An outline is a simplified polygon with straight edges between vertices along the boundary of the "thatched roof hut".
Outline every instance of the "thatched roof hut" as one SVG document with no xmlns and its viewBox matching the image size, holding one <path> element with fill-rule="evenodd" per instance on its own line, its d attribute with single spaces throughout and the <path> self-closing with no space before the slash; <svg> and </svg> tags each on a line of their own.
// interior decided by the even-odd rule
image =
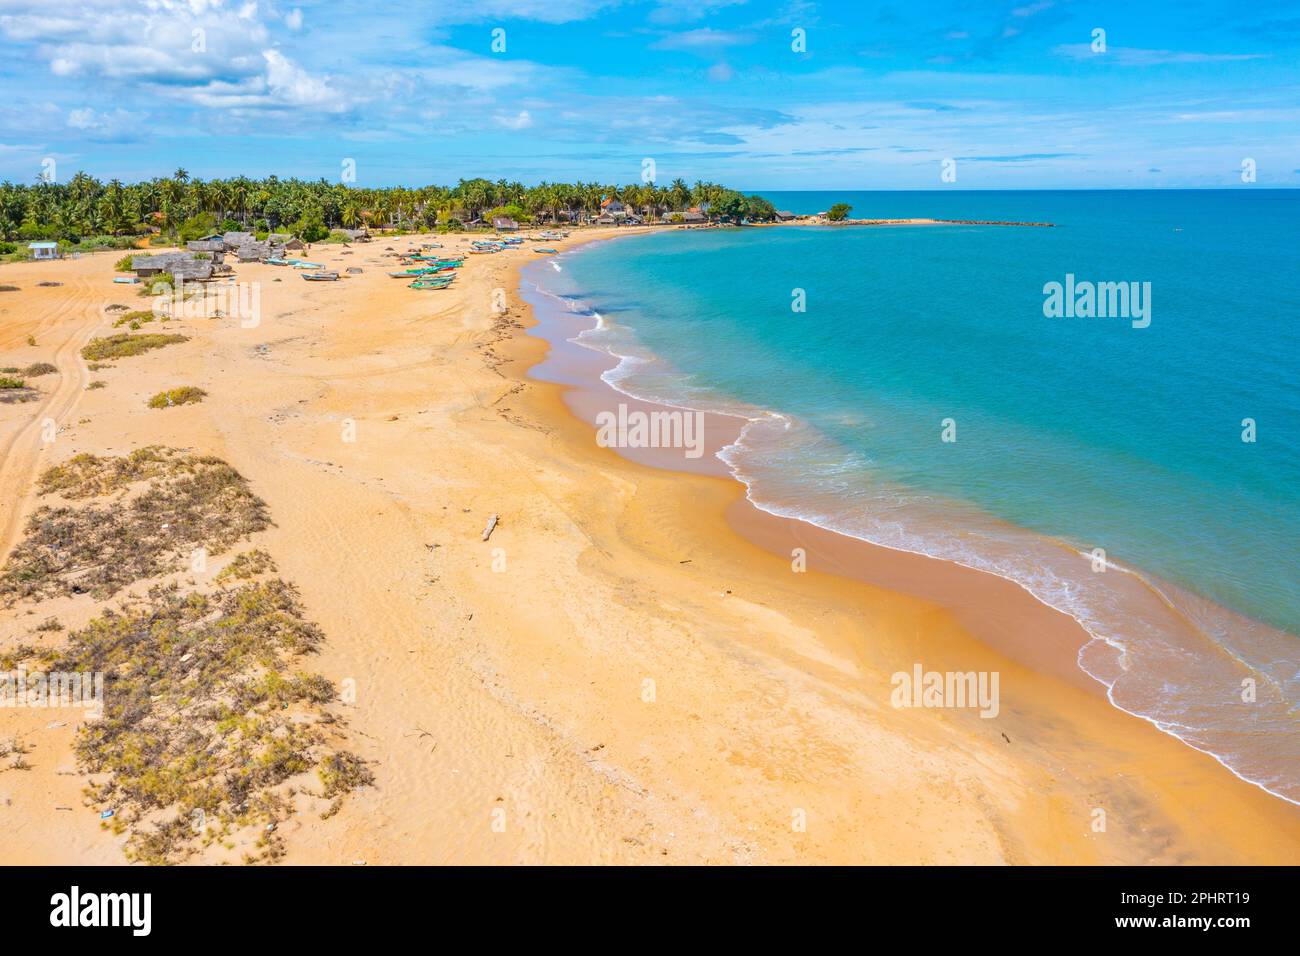
<svg viewBox="0 0 1300 956">
<path fill-rule="evenodd" d="M 175 252 L 156 255 L 141 255 L 132 257 L 132 270 L 140 277 L 150 277 L 162 273 L 169 273 L 179 278 L 202 281 L 211 278 L 214 268 L 212 261 L 195 259 L 188 253 Z"/>
<path fill-rule="evenodd" d="M 241 244 L 236 250 L 237 261 L 244 262 L 258 261 L 273 255 L 275 251 L 269 241 L 262 241 L 252 240 Z"/>
<path fill-rule="evenodd" d="M 163 272 L 170 272 L 177 263 L 191 259 L 190 255 L 183 253 L 165 253 L 153 255 L 137 255 L 132 257 L 131 269 L 140 277 L 147 277 Z"/>
<path fill-rule="evenodd" d="M 169 271 L 179 279 L 198 281 L 210 279 L 213 273 L 212 261 L 190 259 L 176 261 Z"/>
</svg>

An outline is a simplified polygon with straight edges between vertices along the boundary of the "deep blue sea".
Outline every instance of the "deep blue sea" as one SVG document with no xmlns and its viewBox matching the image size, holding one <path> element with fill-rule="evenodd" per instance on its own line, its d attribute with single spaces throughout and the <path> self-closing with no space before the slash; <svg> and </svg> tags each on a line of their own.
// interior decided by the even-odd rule
<svg viewBox="0 0 1300 956">
<path fill-rule="evenodd" d="M 1094 637 L 1079 665 L 1107 686 L 1116 705 L 1145 717 L 1278 795 L 1300 800 L 1300 587 L 1300 191 L 1240 189 L 1220 191 L 765 193 L 779 208 L 812 213 L 848 201 L 855 217 L 1048 221 L 1054 228 L 979 226 L 818 227 L 676 230 L 594 245 L 562 257 L 563 271 L 545 273 L 546 288 L 580 299 L 601 321 L 582 341 L 623 358 L 606 380 L 632 395 L 745 416 L 745 434 L 722 454 L 758 506 L 882 544 L 946 558 L 1007 576 L 1081 621 Z M 1066 284 L 1136 282 L 1148 314 L 1045 316 L 1048 283 Z M 1259 699 L 1242 709 L 1242 680 L 1255 680 Z M 1243 731 L 1268 746 L 1241 743 Z"/>
</svg>

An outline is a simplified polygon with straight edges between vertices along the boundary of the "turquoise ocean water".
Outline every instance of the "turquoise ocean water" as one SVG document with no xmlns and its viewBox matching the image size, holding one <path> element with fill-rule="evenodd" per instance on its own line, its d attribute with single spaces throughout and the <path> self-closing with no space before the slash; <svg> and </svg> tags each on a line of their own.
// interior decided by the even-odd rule
<svg viewBox="0 0 1300 956">
<path fill-rule="evenodd" d="M 638 397 L 739 415 L 749 420 L 739 441 L 721 454 L 759 507 L 892 547 L 930 554 L 1004 575 L 1079 620 L 1095 639 L 1080 655 L 1080 666 L 1106 685 L 1113 702 L 1214 756 L 1239 775 L 1289 800 L 1300 801 L 1300 591 L 1297 587 L 1300 489 L 1300 191 L 765 193 L 780 208 L 812 213 L 844 199 L 858 216 L 1050 221 L 1053 229 L 981 226 L 676 230 L 591 246 L 561 258 L 563 271 L 532 269 L 541 287 L 593 314 L 593 327 L 580 341 L 623 359 L 606 381 Z M 1130 317 L 1045 317 L 1044 284 L 1068 280 L 1150 283 L 1150 324 L 1136 329 Z M 1246 418 L 1254 422 L 1255 441 L 1242 441 Z M 1243 681 L 1252 682 L 1256 699 L 1243 702 Z"/>
</svg>

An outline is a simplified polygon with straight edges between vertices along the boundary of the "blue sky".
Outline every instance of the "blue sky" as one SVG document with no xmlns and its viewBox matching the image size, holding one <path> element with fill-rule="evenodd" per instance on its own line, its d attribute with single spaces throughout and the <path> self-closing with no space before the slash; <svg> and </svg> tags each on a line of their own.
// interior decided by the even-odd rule
<svg viewBox="0 0 1300 956">
<path fill-rule="evenodd" d="M 1300 186 L 1300 7 L 1289 1 L 1079 3 L 1062 0 L 860 3 L 837 0 L 393 0 L 383 3 L 246 0 L 0 0 L 0 177 L 31 182 L 50 156 L 61 180 L 78 170 L 129 180 L 185 169 L 203 178 L 238 174 L 338 178 L 346 159 L 354 160 L 358 185 L 446 183 L 481 173 L 489 178 L 636 181 L 646 158 L 654 159 L 658 181 L 710 179 L 749 189 L 832 188 L 939 188 L 943 160 L 956 159 L 957 188 L 1107 188 L 1240 186 L 1243 159 L 1254 159 L 1259 186 Z M 1093 50 L 1097 29 L 1105 31 L 1105 51 Z"/>
</svg>

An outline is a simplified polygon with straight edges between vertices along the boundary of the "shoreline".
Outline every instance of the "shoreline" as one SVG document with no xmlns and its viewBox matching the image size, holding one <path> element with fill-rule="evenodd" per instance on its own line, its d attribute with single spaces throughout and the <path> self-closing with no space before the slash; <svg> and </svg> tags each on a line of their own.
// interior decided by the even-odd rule
<svg viewBox="0 0 1300 956">
<path fill-rule="evenodd" d="M 570 411 L 595 430 L 597 413 L 610 410 L 612 396 L 632 410 L 649 413 L 681 409 L 703 416 L 709 436 L 723 435 L 707 443 L 703 464 L 683 460 L 680 450 L 619 448 L 618 454 L 644 465 L 675 472 L 720 475 L 736 483 L 744 493 L 726 509 L 729 523 L 738 535 L 776 555 L 788 557 L 795 546 L 808 554 L 808 566 L 953 608 L 969 633 L 990 648 L 1040 672 L 1056 677 L 1103 699 L 1121 713 L 1137 719 L 1197 753 L 1209 757 L 1240 782 L 1295 807 L 1299 802 L 1241 773 L 1221 755 L 1179 735 L 1149 715 L 1126 708 L 1113 698 L 1114 682 L 1108 684 L 1084 665 L 1085 651 L 1106 640 L 1088 630 L 1078 618 L 1043 599 L 1012 577 L 924 552 L 872 542 L 802 517 L 783 515 L 754 501 L 751 485 L 728 464 L 719 465 L 719 452 L 735 443 L 750 418 L 706 411 L 644 398 L 604 380 L 603 375 L 623 364 L 619 355 L 571 341 L 591 326 L 576 320 L 568 327 L 547 330 L 539 327 L 558 322 L 553 313 L 530 330 L 544 338 L 551 350 L 528 374 L 556 365 L 560 370 L 545 379 L 568 386 L 563 398 Z M 1182 591 L 1168 582 L 1153 582 L 1144 572 L 1116 565 L 1113 569 L 1141 583 L 1137 586 L 1167 601 L 1166 593 Z M 868 224 L 927 224 L 955 220 L 872 220 Z M 600 358 L 584 360 L 566 353 L 573 348 Z M 1222 613 L 1257 626 L 1264 626 L 1225 608 Z M 993 225 L 1053 225 L 1049 223 L 979 223 Z M 521 287 L 527 281 L 528 266 L 521 268 Z M 1066 542 L 1047 539 L 1062 547 L 1070 547 Z"/>
<path fill-rule="evenodd" d="M 812 544 L 808 572 L 793 575 L 784 540 L 775 554 L 737 533 L 730 509 L 751 507 L 730 475 L 665 472 L 596 446 L 591 428 L 564 401 L 570 387 L 526 376 L 550 348 L 525 332 L 533 312 L 515 293 L 529 253 L 471 257 L 452 290 L 417 294 L 384 275 L 383 251 L 425 238 L 457 246 L 466 238 L 393 237 L 312 257 L 366 270 L 340 283 L 305 283 L 272 266 L 240 264 L 238 279 L 263 282 L 263 325 L 245 329 L 230 317 L 180 321 L 190 340 L 95 373 L 108 386 L 87 391 L 78 343 L 111 328 L 102 304 L 136 299 L 111 281 L 111 255 L 13 269 L 20 291 L 0 300 L 0 348 L 8 365 L 51 359 L 60 376 L 41 380 L 42 403 L 0 407 L 5 439 L 20 431 L 0 478 L 22 514 L 38 503 L 26 474 L 82 452 L 119 455 L 148 443 L 190 448 L 228 460 L 267 503 L 275 525 L 248 544 L 268 551 L 326 637 L 312 669 L 356 688 L 355 701 L 332 705 L 377 779 L 327 821 L 303 814 L 283 824 L 289 863 L 682 864 L 1289 862 L 1300 850 L 1300 814 L 1066 678 L 1042 674 L 974 639 L 970 627 L 998 625 L 982 587 L 950 607 L 839 575 Z M 68 726 L 51 727 L 48 713 L 6 714 L 7 728 L 33 747 L 30 771 L 0 773 L 0 799 L 14 823 L 4 862 L 122 863 L 115 839 L 83 805 Z M 993 720 L 965 710 L 890 707 L 890 675 L 921 661 L 927 669 L 1001 672 L 1002 712 Z M 47 647 L 61 638 L 29 633 L 47 614 L 76 629 L 104 606 L 79 594 L 0 614 L 0 651 L 19 639 Z M 185 383 L 208 390 L 202 404 L 158 411 L 146 407 L 149 394 Z M 31 429 L 56 398 L 60 436 L 46 448 Z M 618 235 L 577 231 L 561 248 Z M 489 543 L 480 536 L 490 514 L 501 517 Z M 506 291 L 507 312 L 492 312 L 495 291 Z M 1095 830 L 1094 810 L 1108 811 L 1106 831 Z M 61 289 L 36 288 L 38 277 L 62 280 Z"/>
</svg>

